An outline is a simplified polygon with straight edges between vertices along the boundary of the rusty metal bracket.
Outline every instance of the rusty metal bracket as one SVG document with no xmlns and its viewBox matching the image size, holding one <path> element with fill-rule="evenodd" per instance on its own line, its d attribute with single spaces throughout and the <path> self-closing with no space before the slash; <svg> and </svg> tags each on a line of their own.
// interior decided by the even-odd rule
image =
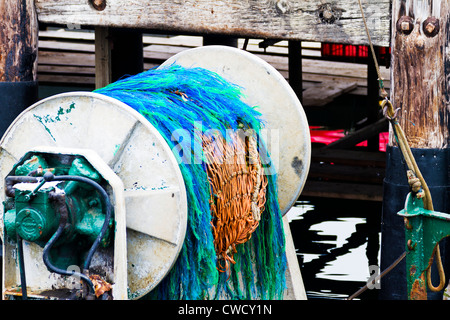
<svg viewBox="0 0 450 320">
<path fill-rule="evenodd" d="M 406 199 L 405 208 L 397 213 L 405 219 L 405 243 L 406 249 L 409 253 L 406 260 L 407 287 L 409 300 L 427 300 L 427 295 L 426 285 L 427 283 L 427 271 L 431 266 L 436 247 L 442 239 L 450 235 L 450 215 L 448 214 L 425 209 L 422 198 L 416 198 L 413 193 L 409 193 Z"/>
</svg>

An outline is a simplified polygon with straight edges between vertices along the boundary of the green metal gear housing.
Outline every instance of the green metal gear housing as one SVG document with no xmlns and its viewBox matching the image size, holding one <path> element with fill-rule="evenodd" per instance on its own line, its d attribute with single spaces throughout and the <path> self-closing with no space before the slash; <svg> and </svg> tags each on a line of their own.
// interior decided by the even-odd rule
<svg viewBox="0 0 450 320">
<path fill-rule="evenodd" d="M 100 232 L 105 220 L 101 200 L 98 194 L 88 185 L 74 181 L 69 181 L 64 184 L 62 181 L 47 185 L 43 183 L 39 186 L 34 186 L 26 188 L 15 188 L 14 197 L 14 202 L 5 207 L 14 207 L 4 212 L 4 223 L 6 236 L 14 241 L 18 235 L 24 240 L 35 243 L 43 247 L 55 232 L 59 223 L 59 210 L 55 202 L 51 200 L 50 193 L 55 192 L 64 192 L 66 205 L 69 215 L 69 220 L 63 235 L 56 244 L 59 248 L 57 254 L 52 254 L 54 264 L 60 267 L 67 267 L 67 263 L 77 264 L 84 254 L 83 250 L 92 244 Z M 101 178 L 99 174 L 84 158 L 64 159 L 58 162 L 56 158 L 48 159 L 41 155 L 34 154 L 17 166 L 14 172 L 17 176 L 41 175 L 45 172 L 53 172 L 88 178 L 101 183 Z M 112 227 L 112 222 L 110 227 L 100 243 L 100 247 L 108 247 L 111 241 Z"/>
</svg>

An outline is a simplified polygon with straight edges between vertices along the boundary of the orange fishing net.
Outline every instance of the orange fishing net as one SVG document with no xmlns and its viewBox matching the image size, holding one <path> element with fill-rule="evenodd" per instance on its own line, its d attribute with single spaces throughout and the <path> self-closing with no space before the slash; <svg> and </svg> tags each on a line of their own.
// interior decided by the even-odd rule
<svg viewBox="0 0 450 320">
<path fill-rule="evenodd" d="M 255 231 L 259 223 L 266 199 L 267 178 L 262 167 L 257 148 L 257 140 L 252 130 L 237 130 L 231 132 L 226 142 L 222 135 L 204 135 L 203 140 L 203 149 L 206 159 L 207 174 L 210 182 L 211 192 L 210 204 L 212 217 L 212 225 L 215 249 L 218 257 L 218 270 L 223 273 L 229 269 L 229 263 L 236 263 L 232 256 L 237 252 L 236 245 L 244 243 L 251 238 L 251 234 Z"/>
</svg>

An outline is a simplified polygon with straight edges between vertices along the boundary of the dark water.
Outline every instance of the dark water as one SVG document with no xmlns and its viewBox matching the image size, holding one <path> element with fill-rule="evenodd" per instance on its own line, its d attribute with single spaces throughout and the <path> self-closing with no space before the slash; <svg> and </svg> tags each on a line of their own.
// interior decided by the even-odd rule
<svg viewBox="0 0 450 320">
<path fill-rule="evenodd" d="M 380 239 L 381 202 L 360 201 L 339 199 L 305 198 L 300 197 L 294 207 L 287 213 L 305 288 L 308 299 L 345 299 L 364 286 L 377 269 L 379 265 Z M 365 300 L 378 300 L 378 290 L 374 288 L 363 293 L 356 299 Z"/>
</svg>

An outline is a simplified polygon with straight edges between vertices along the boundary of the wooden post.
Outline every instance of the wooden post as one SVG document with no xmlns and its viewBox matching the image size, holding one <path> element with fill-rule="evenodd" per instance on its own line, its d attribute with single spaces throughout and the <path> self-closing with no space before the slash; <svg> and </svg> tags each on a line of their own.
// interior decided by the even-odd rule
<svg viewBox="0 0 450 320">
<path fill-rule="evenodd" d="M 435 211 L 449 212 L 448 198 L 449 190 L 449 160 L 448 155 L 449 129 L 450 77 L 450 3 L 445 0 L 422 1 L 418 0 L 394 0 L 392 8 L 392 34 L 391 89 L 390 98 L 394 108 L 399 108 L 398 121 L 403 129 L 422 174 L 430 190 Z M 404 226 L 403 219 L 396 214 L 403 208 L 405 199 L 409 190 L 403 158 L 396 144 L 393 134 L 391 134 L 387 152 L 386 175 L 384 188 L 381 260 L 381 270 L 385 268 L 405 250 Z M 381 280 L 381 299 L 406 299 L 406 276 L 411 272 L 420 272 L 412 269 L 407 270 L 404 262 Z M 428 299 L 442 299 L 442 293 L 428 292 Z M 441 246 L 441 255 L 445 259 L 445 245 Z M 437 275 L 437 270 L 433 267 L 432 274 Z M 433 282 L 435 286 L 440 281 L 436 278 Z"/>
<path fill-rule="evenodd" d="M 33 0 L 0 0 L 0 137 L 18 114 L 25 108 L 37 100 L 37 61 L 38 27 L 37 18 Z"/>
<path fill-rule="evenodd" d="M 297 96 L 302 103 L 303 90 L 302 75 L 302 46 L 301 41 L 290 40 L 288 43 L 288 64 L 289 64 L 288 68 L 289 74 L 289 83 L 293 89 Z"/>
<path fill-rule="evenodd" d="M 119 79 L 124 76 L 137 74 L 143 71 L 144 66 L 143 61 L 143 40 L 141 30 L 104 27 L 95 27 L 95 82 L 96 88 L 101 88 Z"/>
<path fill-rule="evenodd" d="M 96 89 L 101 88 L 111 83 L 112 76 L 111 71 L 111 42 L 109 36 L 109 27 L 96 27 L 95 30 L 95 83 Z"/>
<path fill-rule="evenodd" d="M 440 6 L 436 8 L 431 5 L 419 7 L 419 3 L 425 2 L 417 0 L 412 1 L 396 0 L 393 6 L 392 65 L 391 64 L 392 79 L 391 100 L 395 108 L 401 108 L 399 115 L 399 122 L 408 138 L 411 148 L 447 148 L 449 136 L 448 125 L 448 106 L 450 102 L 449 79 L 446 77 L 450 74 L 449 29 L 449 20 L 450 3 L 446 1 L 425 1 Z M 432 28 L 438 33 L 431 35 L 426 31 Z M 394 145 L 394 140 L 391 134 L 390 145 Z M 411 3 L 410 8 L 406 8 L 406 3 Z M 414 21 L 409 25 L 410 18 Z"/>
<path fill-rule="evenodd" d="M 0 81 L 5 82 L 35 81 L 37 68 L 37 49 L 38 33 L 37 19 L 34 7 L 34 1 L 30 0 L 11 1 L 5 0 L 0 0 Z"/>
<path fill-rule="evenodd" d="M 380 116 L 379 111 L 379 88 L 378 77 L 377 73 L 373 59 L 371 50 L 369 50 L 369 60 L 367 74 L 367 86 L 368 90 L 367 95 L 368 100 L 367 103 L 367 126 L 375 123 L 379 120 Z M 368 144 L 367 146 L 369 150 L 374 152 L 379 151 L 379 134 L 375 134 L 367 140 Z M 379 57 L 378 52 L 377 52 L 379 48 L 375 47 L 375 52 L 376 57 L 377 61 Z"/>
</svg>

